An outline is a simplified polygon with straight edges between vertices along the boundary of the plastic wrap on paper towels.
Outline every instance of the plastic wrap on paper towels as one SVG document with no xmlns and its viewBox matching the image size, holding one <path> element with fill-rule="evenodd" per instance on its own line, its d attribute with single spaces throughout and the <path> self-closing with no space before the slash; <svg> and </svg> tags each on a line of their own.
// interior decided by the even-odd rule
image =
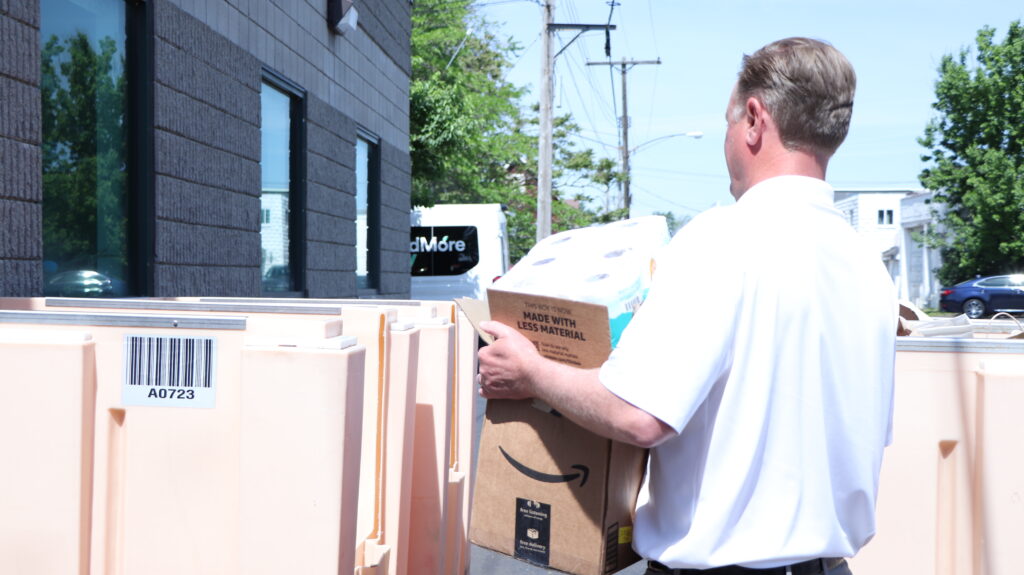
<svg viewBox="0 0 1024 575">
<path fill-rule="evenodd" d="M 494 284 L 494 288 L 506 291 L 539 295 L 604 305 L 608 310 L 612 346 L 616 345 L 619 337 L 647 293 L 657 252 L 670 241 L 666 220 L 661 216 L 644 216 L 601 225 L 560 232 L 540 241 L 508 272 Z"/>
</svg>

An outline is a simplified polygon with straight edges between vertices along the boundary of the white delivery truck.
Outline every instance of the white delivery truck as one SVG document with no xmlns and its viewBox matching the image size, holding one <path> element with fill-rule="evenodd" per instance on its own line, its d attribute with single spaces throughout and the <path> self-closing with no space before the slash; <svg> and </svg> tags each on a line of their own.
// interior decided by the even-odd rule
<svg viewBox="0 0 1024 575">
<path fill-rule="evenodd" d="M 509 253 L 506 218 L 501 204 L 441 204 L 431 207 L 417 207 L 411 213 L 410 253 L 411 261 L 411 300 L 449 300 L 461 297 L 484 299 L 489 286 L 509 269 Z"/>
</svg>

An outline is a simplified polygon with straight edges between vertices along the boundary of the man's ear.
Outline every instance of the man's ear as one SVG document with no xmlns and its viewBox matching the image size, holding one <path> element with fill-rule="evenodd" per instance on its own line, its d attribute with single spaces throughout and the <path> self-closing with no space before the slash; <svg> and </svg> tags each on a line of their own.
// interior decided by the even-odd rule
<svg viewBox="0 0 1024 575">
<path fill-rule="evenodd" d="M 759 100 L 753 97 L 749 97 L 746 101 L 744 110 L 745 114 L 744 121 L 746 122 L 745 137 L 747 145 L 753 147 L 758 145 L 765 131 L 767 111 Z"/>
</svg>

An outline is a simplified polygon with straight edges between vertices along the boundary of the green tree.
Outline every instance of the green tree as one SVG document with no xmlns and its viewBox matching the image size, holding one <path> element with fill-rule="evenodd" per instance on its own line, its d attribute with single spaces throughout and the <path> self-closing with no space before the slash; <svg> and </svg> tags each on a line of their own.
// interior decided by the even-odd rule
<svg viewBox="0 0 1024 575">
<path fill-rule="evenodd" d="M 410 92 L 410 139 L 413 179 L 413 205 L 432 205 L 436 203 L 501 203 L 507 207 L 511 257 L 514 263 L 534 244 L 536 231 L 537 109 L 527 110 L 521 102 L 527 91 L 504 80 L 519 47 L 513 40 L 499 38 L 488 23 L 473 13 L 470 0 L 418 0 L 413 7 L 412 57 L 413 71 Z M 555 119 L 553 137 L 554 150 L 552 205 L 552 228 L 555 232 L 624 217 L 622 211 L 607 210 L 595 196 L 607 192 L 619 176 L 611 160 L 596 157 L 590 149 L 577 150 L 572 138 L 580 131 L 569 115 Z"/>
<path fill-rule="evenodd" d="M 680 218 L 676 216 L 674 212 L 669 211 L 665 212 L 654 212 L 654 215 L 660 215 L 666 218 L 666 223 L 670 236 L 674 236 L 677 231 L 688 223 L 692 219 L 691 216 L 685 215 Z"/>
<path fill-rule="evenodd" d="M 435 203 L 467 203 L 488 201 L 514 185 L 508 178 L 508 167 L 529 153 L 530 141 L 515 129 L 521 114 L 518 103 L 524 91 L 503 79 L 511 64 L 509 58 L 517 48 L 513 41 L 501 41 L 491 33 L 487 24 L 473 15 L 469 0 L 420 0 L 413 5 L 412 59 L 413 72 L 410 88 L 410 140 L 413 174 L 413 205 L 431 205 Z"/>
<path fill-rule="evenodd" d="M 101 269 L 121 277 L 120 267 L 127 263 L 125 250 L 127 222 L 124 209 L 125 161 L 124 105 L 125 83 L 123 59 L 119 57 L 115 40 L 109 37 L 98 40 L 95 45 L 85 33 L 77 32 L 63 39 L 51 35 L 42 48 L 41 80 L 43 144 L 43 234 L 45 258 L 59 263 L 70 269 Z"/>
<path fill-rule="evenodd" d="M 953 284 L 978 274 L 987 275 L 1024 270 L 1024 28 L 1018 20 L 1010 24 L 1006 38 L 1000 43 L 995 40 L 995 29 L 987 26 L 979 31 L 976 41 L 976 55 L 972 64 L 971 50 L 964 48 L 957 56 L 947 55 L 941 61 L 933 108 L 939 113 L 928 125 L 920 143 L 930 150 L 923 158 L 929 165 L 920 175 L 921 184 L 935 192 L 934 201 L 943 208 L 934 211 L 942 226 L 924 237 L 926 245 L 940 249 L 944 261 L 937 274 L 943 283 Z"/>
</svg>

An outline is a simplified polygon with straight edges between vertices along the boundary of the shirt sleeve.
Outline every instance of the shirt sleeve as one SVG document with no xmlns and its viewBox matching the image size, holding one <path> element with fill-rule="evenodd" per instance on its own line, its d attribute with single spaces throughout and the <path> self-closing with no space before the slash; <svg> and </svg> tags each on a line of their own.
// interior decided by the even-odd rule
<svg viewBox="0 0 1024 575">
<path fill-rule="evenodd" d="M 729 227 L 718 217 L 698 217 L 681 230 L 659 258 L 648 296 L 624 331 L 618 345 L 600 370 L 600 380 L 611 392 L 669 425 L 680 433 L 714 385 L 728 376 L 732 360 L 733 342 L 738 315 L 742 306 L 743 280 L 742 265 L 730 244 Z"/>
</svg>

